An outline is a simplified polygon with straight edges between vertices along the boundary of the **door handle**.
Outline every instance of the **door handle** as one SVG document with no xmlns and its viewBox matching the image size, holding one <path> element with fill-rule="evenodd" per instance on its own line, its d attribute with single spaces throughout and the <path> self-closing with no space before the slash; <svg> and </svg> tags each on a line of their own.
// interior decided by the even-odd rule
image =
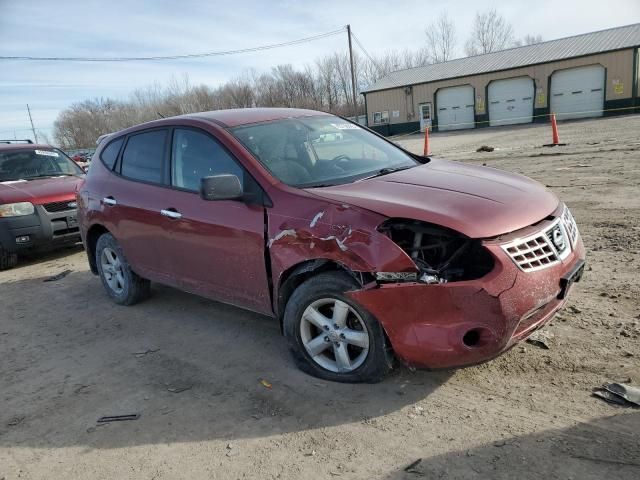
<svg viewBox="0 0 640 480">
<path fill-rule="evenodd" d="M 182 218 L 182 214 L 178 212 L 174 209 L 164 209 L 160 211 L 161 215 L 174 219 L 178 219 Z"/>
<path fill-rule="evenodd" d="M 108 197 L 103 198 L 102 203 L 109 206 L 114 206 L 118 203 L 117 202 L 112 196 L 108 196 Z"/>
</svg>

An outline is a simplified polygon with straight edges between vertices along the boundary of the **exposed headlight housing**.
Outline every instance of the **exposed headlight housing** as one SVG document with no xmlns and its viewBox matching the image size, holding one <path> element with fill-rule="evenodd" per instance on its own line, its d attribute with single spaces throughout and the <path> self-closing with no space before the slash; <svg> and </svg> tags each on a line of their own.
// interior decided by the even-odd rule
<svg viewBox="0 0 640 480">
<path fill-rule="evenodd" d="M 378 227 L 378 231 L 385 234 L 409 256 L 418 268 L 417 279 L 420 283 L 434 284 L 477 279 L 489 273 L 494 267 L 494 259 L 487 249 L 483 247 L 480 240 L 469 238 L 455 231 L 444 227 L 410 219 L 394 218 L 384 222 Z M 378 272 L 375 277 L 379 281 L 416 281 L 401 277 L 405 273 L 395 274 L 388 272 Z"/>
<path fill-rule="evenodd" d="M 0 205 L 0 217 L 13 217 L 24 216 L 33 214 L 35 210 L 33 204 L 29 202 L 20 202 L 14 203 Z"/>
</svg>

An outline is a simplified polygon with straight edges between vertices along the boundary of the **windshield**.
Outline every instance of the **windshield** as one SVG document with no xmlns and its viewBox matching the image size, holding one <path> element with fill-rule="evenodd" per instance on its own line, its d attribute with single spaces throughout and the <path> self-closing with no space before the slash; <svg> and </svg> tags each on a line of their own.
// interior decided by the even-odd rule
<svg viewBox="0 0 640 480">
<path fill-rule="evenodd" d="M 0 181 L 27 180 L 38 178 L 71 175 L 80 175 L 85 172 L 61 151 L 57 149 L 23 149 L 0 152 Z"/>
<path fill-rule="evenodd" d="M 286 184 L 297 187 L 313 187 L 343 184 L 369 177 L 389 173 L 398 169 L 412 168 L 420 163 L 398 148 L 368 131 L 354 124 L 333 116 L 319 116 L 284 120 L 241 126 L 230 130 L 273 175 Z"/>
</svg>

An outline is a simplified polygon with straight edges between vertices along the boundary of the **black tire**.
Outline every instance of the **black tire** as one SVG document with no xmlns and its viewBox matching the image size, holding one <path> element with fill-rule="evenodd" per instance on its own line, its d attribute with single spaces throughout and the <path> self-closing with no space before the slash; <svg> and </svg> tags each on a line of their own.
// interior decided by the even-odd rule
<svg viewBox="0 0 640 480">
<path fill-rule="evenodd" d="M 116 304 L 123 305 L 132 305 L 146 299 L 150 294 L 150 281 L 139 276 L 132 270 L 127 261 L 122 250 L 113 236 L 109 233 L 105 233 L 99 237 L 96 246 L 95 256 L 98 273 L 105 289 L 110 297 Z M 115 253 L 121 264 L 121 271 L 123 280 L 122 288 L 118 291 L 111 287 L 107 280 L 102 264 L 101 259 L 106 248 Z"/>
<path fill-rule="evenodd" d="M 292 294 L 286 306 L 283 321 L 283 330 L 297 366 L 306 373 L 326 380 L 349 383 L 375 383 L 381 381 L 393 368 L 394 357 L 384 332 L 379 322 L 361 306 L 345 295 L 345 292 L 359 288 L 354 279 L 344 272 L 325 272 L 311 278 L 302 283 Z M 351 371 L 345 372 L 335 372 L 323 367 L 316 362 L 307 351 L 301 338 L 302 320 L 303 313 L 313 303 L 321 299 L 327 298 L 339 300 L 348 304 L 357 314 L 365 325 L 369 338 L 368 352 L 365 359 L 360 366 Z"/>
<path fill-rule="evenodd" d="M 16 253 L 9 252 L 0 247 L 0 270 L 5 270 L 10 269 L 16 266 L 18 258 Z"/>
</svg>

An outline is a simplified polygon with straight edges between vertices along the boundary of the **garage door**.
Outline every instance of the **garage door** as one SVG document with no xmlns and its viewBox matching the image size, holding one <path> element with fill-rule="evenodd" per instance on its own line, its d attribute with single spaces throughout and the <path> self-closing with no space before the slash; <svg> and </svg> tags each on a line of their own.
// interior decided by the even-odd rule
<svg viewBox="0 0 640 480">
<path fill-rule="evenodd" d="M 474 128 L 474 89 L 469 85 L 439 89 L 436 95 L 438 131 Z"/>
<path fill-rule="evenodd" d="M 519 77 L 490 82 L 488 89 L 489 119 L 491 126 L 527 123 L 533 122 L 534 83 L 532 79 L 528 77 Z"/>
<path fill-rule="evenodd" d="M 562 70 L 554 72 L 551 78 L 551 112 L 556 113 L 557 119 L 581 118 L 601 116 L 604 103 L 605 69 L 599 65 L 588 66 Z"/>
</svg>

